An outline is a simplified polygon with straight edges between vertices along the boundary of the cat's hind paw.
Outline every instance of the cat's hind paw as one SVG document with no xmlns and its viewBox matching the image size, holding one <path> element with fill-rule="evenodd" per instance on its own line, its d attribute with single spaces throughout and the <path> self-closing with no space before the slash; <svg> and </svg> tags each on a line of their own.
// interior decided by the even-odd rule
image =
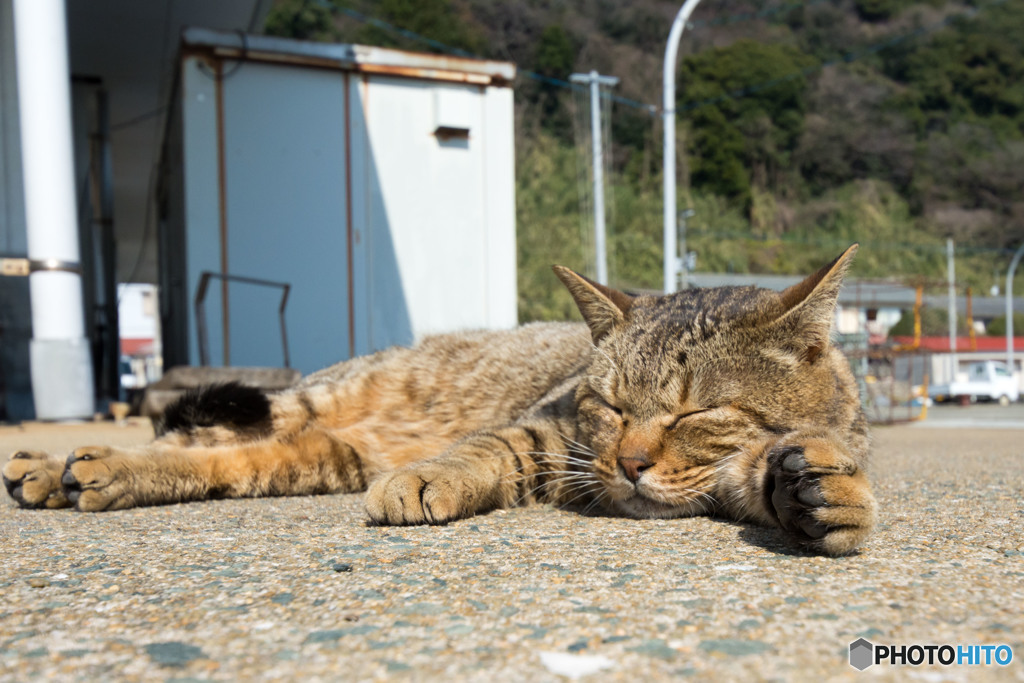
<svg viewBox="0 0 1024 683">
<path fill-rule="evenodd" d="M 831 555 L 849 554 L 863 543 L 874 527 L 877 505 L 864 472 L 840 447 L 825 439 L 812 439 L 800 445 L 789 445 L 774 449 L 769 455 L 766 494 L 780 526 L 803 547 Z"/>
<path fill-rule="evenodd" d="M 21 507 L 31 509 L 53 509 L 69 507 L 71 503 L 66 496 L 61 483 L 61 479 L 64 469 L 64 462 L 45 453 L 30 451 L 16 451 L 2 469 L 2 479 L 7 492 Z"/>
</svg>

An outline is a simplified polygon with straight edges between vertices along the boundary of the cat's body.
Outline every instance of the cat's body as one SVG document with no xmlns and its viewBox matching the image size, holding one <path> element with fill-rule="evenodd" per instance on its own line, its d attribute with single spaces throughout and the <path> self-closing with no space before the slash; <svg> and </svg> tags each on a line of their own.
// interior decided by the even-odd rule
<svg viewBox="0 0 1024 683">
<path fill-rule="evenodd" d="M 853 250 L 783 294 L 752 288 L 693 290 L 668 297 L 630 297 L 558 269 L 589 324 L 530 324 L 513 331 L 462 333 L 428 338 L 412 349 L 392 349 L 337 365 L 309 376 L 296 388 L 270 396 L 233 384 L 191 394 L 166 412 L 165 433 L 141 451 L 79 448 L 64 461 L 39 453 L 17 452 L 2 470 L 7 489 L 23 507 L 74 507 L 91 511 L 214 498 L 368 491 L 366 505 L 371 520 L 383 524 L 443 523 L 489 510 L 537 501 L 631 517 L 676 517 L 707 513 L 783 527 L 797 544 L 833 554 L 848 552 L 861 543 L 874 524 L 875 504 L 864 472 L 869 444 L 856 388 L 845 358 L 828 343 L 829 328 L 842 276 Z"/>
</svg>

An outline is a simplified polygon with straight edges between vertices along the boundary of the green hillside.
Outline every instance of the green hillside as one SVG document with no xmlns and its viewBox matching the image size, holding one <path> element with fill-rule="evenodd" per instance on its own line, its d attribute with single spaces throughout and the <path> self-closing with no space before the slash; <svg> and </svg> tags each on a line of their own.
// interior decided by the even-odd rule
<svg viewBox="0 0 1024 683">
<path fill-rule="evenodd" d="M 678 120 L 679 207 L 696 211 L 689 223 L 689 248 L 697 252 L 699 271 L 805 273 L 857 240 L 863 245 L 854 268 L 855 275 L 941 283 L 945 278 L 945 238 L 956 240 L 958 281 L 984 293 L 1003 279 L 1010 251 L 1024 240 L 1024 40 L 1024 6 L 1010 1 L 809 0 L 805 2 L 710 0 L 698 7 L 680 50 Z M 522 72 L 516 86 L 517 189 L 521 318 L 562 318 L 572 313 L 570 298 L 552 285 L 552 262 L 587 271 L 586 217 L 581 217 L 576 134 L 587 113 L 576 106 L 572 90 L 559 84 L 575 71 L 595 70 L 621 78 L 612 112 L 613 167 L 609 225 L 611 283 L 621 287 L 661 287 L 661 122 L 645 105 L 661 102 L 661 55 L 678 3 L 642 0 L 627 3 L 608 0 L 278 0 L 266 25 L 269 33 L 313 39 L 349 41 L 430 51 L 455 51 L 517 62 Z"/>
</svg>

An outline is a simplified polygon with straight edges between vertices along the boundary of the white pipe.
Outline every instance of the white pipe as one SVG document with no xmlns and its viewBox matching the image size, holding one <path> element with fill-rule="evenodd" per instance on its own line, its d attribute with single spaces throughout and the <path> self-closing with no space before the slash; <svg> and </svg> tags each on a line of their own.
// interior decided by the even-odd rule
<svg viewBox="0 0 1024 683">
<path fill-rule="evenodd" d="M 951 238 L 947 238 L 947 270 L 948 292 L 948 325 L 950 348 L 951 382 L 957 381 L 956 376 L 959 370 L 959 363 L 957 353 L 957 321 L 955 275 L 955 255 L 954 242 Z"/>
<path fill-rule="evenodd" d="M 590 75 L 590 91 L 594 188 L 595 236 L 596 266 L 596 276 L 598 283 L 608 285 L 605 214 L 603 168 L 604 164 L 602 142 L 601 113 L 599 95 L 600 84 L 598 72 L 591 70 Z"/>
<path fill-rule="evenodd" d="M 78 264 L 79 257 L 72 135 L 70 85 L 64 0 L 13 0 L 23 176 L 29 259 L 53 259 Z M 92 416 L 93 407 L 93 384 L 89 346 L 84 337 L 82 286 L 80 274 L 43 270 L 30 275 L 33 336 L 30 352 L 34 399 L 38 419 L 63 419 Z"/>
<path fill-rule="evenodd" d="M 663 119 L 664 133 L 663 156 L 663 184 L 664 206 L 663 220 L 664 250 L 664 290 L 666 294 L 676 291 L 676 277 L 678 270 L 678 261 L 676 229 L 678 219 L 676 215 L 675 118 L 675 74 L 678 48 L 685 25 L 700 0 L 686 0 L 673 22 L 666 46 L 663 69 Z"/>
<path fill-rule="evenodd" d="M 1024 244 L 1022 244 L 1015 253 L 1007 271 L 1005 297 L 1006 327 L 1006 338 L 1007 342 L 1006 351 L 1007 369 L 1013 377 L 1015 373 L 1014 349 L 1013 290 L 1013 280 L 1015 271 L 1024 253 Z"/>
</svg>

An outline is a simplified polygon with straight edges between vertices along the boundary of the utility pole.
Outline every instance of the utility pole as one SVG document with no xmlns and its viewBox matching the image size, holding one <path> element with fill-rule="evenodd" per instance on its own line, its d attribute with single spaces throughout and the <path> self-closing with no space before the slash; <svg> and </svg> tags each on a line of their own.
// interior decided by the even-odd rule
<svg viewBox="0 0 1024 683">
<path fill-rule="evenodd" d="M 950 382 L 956 381 L 956 375 L 959 367 L 957 353 L 957 340 L 956 336 L 957 318 L 955 292 L 955 275 L 954 242 L 951 238 L 947 238 L 947 263 L 948 285 L 948 301 L 949 335 L 951 357 L 951 371 Z"/>
<path fill-rule="evenodd" d="M 572 83 L 589 84 L 591 113 L 594 210 L 594 220 L 596 263 L 596 278 L 599 284 L 608 285 L 603 169 L 604 159 L 602 140 L 601 111 L 600 106 L 600 86 L 614 87 L 620 80 L 615 77 L 600 75 L 597 71 L 593 70 L 586 74 L 579 73 L 569 76 Z"/>
</svg>

